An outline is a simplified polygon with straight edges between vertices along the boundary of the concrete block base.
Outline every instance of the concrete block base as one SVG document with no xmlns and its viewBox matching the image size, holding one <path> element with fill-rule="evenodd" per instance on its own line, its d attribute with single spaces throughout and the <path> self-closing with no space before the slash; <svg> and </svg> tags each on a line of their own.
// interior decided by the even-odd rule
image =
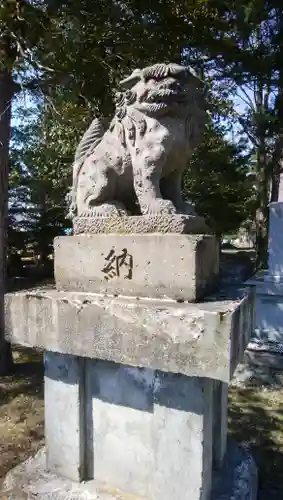
<svg viewBox="0 0 283 500">
<path fill-rule="evenodd" d="M 0 490 L 0 498 L 7 500 L 109 500 L 131 500 L 133 497 L 118 491 L 107 488 L 107 485 L 99 484 L 94 481 L 90 481 L 83 483 L 78 483 L 60 477 L 47 471 L 45 467 L 46 460 L 45 451 L 43 448 L 36 455 L 13 469 L 8 473 Z M 227 451 L 221 471 L 213 473 L 213 489 L 211 500 L 256 500 L 257 492 L 257 471 L 252 457 L 240 447 L 231 443 L 228 447 Z M 139 498 L 135 496 L 135 500 L 147 500 Z"/>
<path fill-rule="evenodd" d="M 46 356 L 45 392 L 47 469 L 72 480 L 93 480 L 147 500 L 180 500 L 187 495 L 190 500 L 210 500 L 212 463 L 219 464 L 221 460 L 220 453 L 226 449 L 226 404 L 221 406 L 220 388 L 228 385 L 201 377 L 189 377 L 142 368 L 136 368 L 106 361 L 86 359 L 82 379 L 78 384 L 77 376 L 81 369 L 82 359 L 48 352 Z M 213 424 L 216 419 L 215 434 L 219 452 L 215 453 L 213 446 Z M 78 398 L 79 388 L 84 385 L 83 393 Z"/>
<path fill-rule="evenodd" d="M 112 297 L 76 292 L 59 292 L 50 288 L 9 294 L 5 296 L 6 339 L 12 343 L 35 347 L 54 352 L 116 362 L 133 366 L 156 369 L 171 373 L 181 373 L 188 376 L 199 376 L 229 382 L 249 340 L 253 321 L 253 303 L 245 288 L 241 289 L 232 287 L 207 298 L 206 302 L 197 304 L 181 303 L 165 300 L 151 300 L 120 297 Z"/>
</svg>

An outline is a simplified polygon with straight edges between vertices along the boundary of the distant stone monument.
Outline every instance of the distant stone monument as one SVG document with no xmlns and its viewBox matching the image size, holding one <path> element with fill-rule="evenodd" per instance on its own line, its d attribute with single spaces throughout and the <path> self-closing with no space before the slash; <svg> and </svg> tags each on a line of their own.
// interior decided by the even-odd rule
<svg viewBox="0 0 283 500">
<path fill-rule="evenodd" d="M 253 323 L 253 307 L 248 290 L 219 289 L 219 249 L 216 237 L 209 233 L 204 221 L 181 196 L 182 175 L 205 123 L 205 109 L 200 82 L 190 70 L 174 64 L 157 64 L 134 72 L 121 84 L 128 89 L 120 96 L 113 121 L 105 133 L 99 120 L 95 119 L 81 141 L 75 157 L 71 210 L 74 222 L 74 235 L 55 238 L 55 287 L 10 294 L 6 298 L 6 336 L 10 342 L 40 347 L 45 350 L 45 415 L 46 449 L 8 474 L 1 491 L 11 500 L 18 499 L 19 490 L 31 498 L 120 500 L 132 498 L 147 500 L 256 500 L 256 470 L 252 458 L 240 447 L 227 444 L 227 394 L 228 384 L 248 342 Z"/>
<path fill-rule="evenodd" d="M 268 269 L 259 271 L 247 282 L 254 288 L 256 316 L 255 327 L 246 354 L 247 361 L 251 363 L 279 369 L 283 369 L 283 177 L 281 173 L 278 194 L 278 201 L 270 203 L 269 208 L 269 230 L 268 253 Z"/>
<path fill-rule="evenodd" d="M 279 177 L 279 181 L 278 198 L 278 202 L 283 202 L 283 172 L 281 172 Z"/>
</svg>

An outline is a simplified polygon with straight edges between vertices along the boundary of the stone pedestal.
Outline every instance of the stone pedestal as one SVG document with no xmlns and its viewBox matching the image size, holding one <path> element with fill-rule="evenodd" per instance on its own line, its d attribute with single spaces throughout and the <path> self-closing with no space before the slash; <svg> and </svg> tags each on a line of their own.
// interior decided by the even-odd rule
<svg viewBox="0 0 283 500">
<path fill-rule="evenodd" d="M 92 237 L 82 236 L 57 240 L 55 258 L 57 289 L 45 288 L 6 295 L 6 331 L 9 342 L 45 349 L 45 412 L 47 473 L 41 471 L 38 462 L 34 461 L 33 478 L 37 471 L 45 486 L 21 479 L 21 489 L 41 498 L 54 487 L 54 476 L 59 486 L 51 498 L 104 498 L 156 500 L 215 500 L 235 498 L 235 485 L 220 479 L 223 470 L 226 477 L 232 462 L 227 456 L 227 386 L 249 340 L 253 319 L 252 301 L 247 289 L 224 289 L 207 296 L 197 303 L 188 302 L 188 297 L 195 302 L 198 288 L 192 283 L 206 283 L 199 288 L 203 294 L 207 283 L 211 285 L 215 277 L 216 262 L 208 258 L 204 272 L 198 269 L 204 265 L 195 254 L 206 255 L 216 247 L 211 238 L 180 235 L 172 235 L 172 257 L 168 249 L 169 235 L 153 236 L 145 246 L 144 239 L 128 237 L 127 246 L 133 256 L 132 277 L 124 274 L 128 269 L 114 259 L 114 267 L 119 273 L 104 281 L 104 271 L 101 267 L 101 258 L 114 246 L 115 258 L 118 237 L 96 235 Z M 148 283 L 144 267 L 146 248 L 148 257 L 157 264 L 149 270 L 152 297 L 145 296 Z M 246 482 L 249 498 L 255 500 L 256 491 L 254 479 Z M 11 475 L 3 485 L 14 499 Z M 76 482 L 76 496 L 68 496 Z M 66 248 L 69 257 L 64 261 L 62 248 Z M 158 255 L 164 264 L 158 268 Z M 159 252 L 151 245 L 156 240 Z M 220 490 L 225 482 L 225 495 Z M 112 295 L 107 287 L 110 280 Z"/>
<path fill-rule="evenodd" d="M 55 239 L 54 245 L 55 257 L 55 274 L 57 289 L 66 290 L 103 293 L 138 297 L 163 298 L 170 297 L 171 299 L 193 301 L 200 299 L 214 288 L 218 278 L 219 270 L 219 247 L 215 235 L 155 234 L 134 235 L 106 234 L 89 235 L 83 235 L 59 237 Z"/>
<path fill-rule="evenodd" d="M 270 203 L 269 224 L 268 265 L 268 270 L 259 272 L 251 279 L 247 282 L 253 289 L 255 296 L 255 307 L 256 313 L 255 328 L 245 356 L 247 361 L 259 365 L 270 366 L 281 369 L 283 368 L 283 201 Z"/>
</svg>

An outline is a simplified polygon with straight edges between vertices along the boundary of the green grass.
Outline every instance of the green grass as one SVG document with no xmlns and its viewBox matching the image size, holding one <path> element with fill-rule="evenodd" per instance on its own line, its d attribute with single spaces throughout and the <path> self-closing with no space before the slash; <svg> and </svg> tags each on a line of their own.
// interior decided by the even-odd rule
<svg viewBox="0 0 283 500">
<path fill-rule="evenodd" d="M 259 387 L 239 388 L 230 388 L 229 401 L 229 433 L 236 440 L 249 446 L 258 467 L 259 475 L 259 495 L 258 500 L 279 500 L 283 499 L 283 392 L 281 389 L 273 390 L 268 390 Z"/>
<path fill-rule="evenodd" d="M 13 355 L 15 363 L 13 374 L 5 377 L 0 377 L 0 478 L 4 476 L 10 469 L 37 451 L 44 441 L 44 427 L 43 378 L 43 370 L 42 355 L 34 350 L 21 348 L 13 349 Z"/>
</svg>

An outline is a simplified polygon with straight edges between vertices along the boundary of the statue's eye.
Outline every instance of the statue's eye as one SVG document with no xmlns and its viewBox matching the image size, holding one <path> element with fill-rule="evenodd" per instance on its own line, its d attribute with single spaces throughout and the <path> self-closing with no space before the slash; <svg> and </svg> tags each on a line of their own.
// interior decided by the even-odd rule
<svg viewBox="0 0 283 500">
<path fill-rule="evenodd" d="M 127 91 L 125 94 L 125 99 L 127 104 L 131 104 L 135 101 L 136 97 L 136 93 L 132 91 Z"/>
<path fill-rule="evenodd" d="M 116 105 L 120 104 L 122 102 L 123 98 L 123 94 L 119 92 L 117 92 L 114 97 L 114 101 Z"/>
</svg>

